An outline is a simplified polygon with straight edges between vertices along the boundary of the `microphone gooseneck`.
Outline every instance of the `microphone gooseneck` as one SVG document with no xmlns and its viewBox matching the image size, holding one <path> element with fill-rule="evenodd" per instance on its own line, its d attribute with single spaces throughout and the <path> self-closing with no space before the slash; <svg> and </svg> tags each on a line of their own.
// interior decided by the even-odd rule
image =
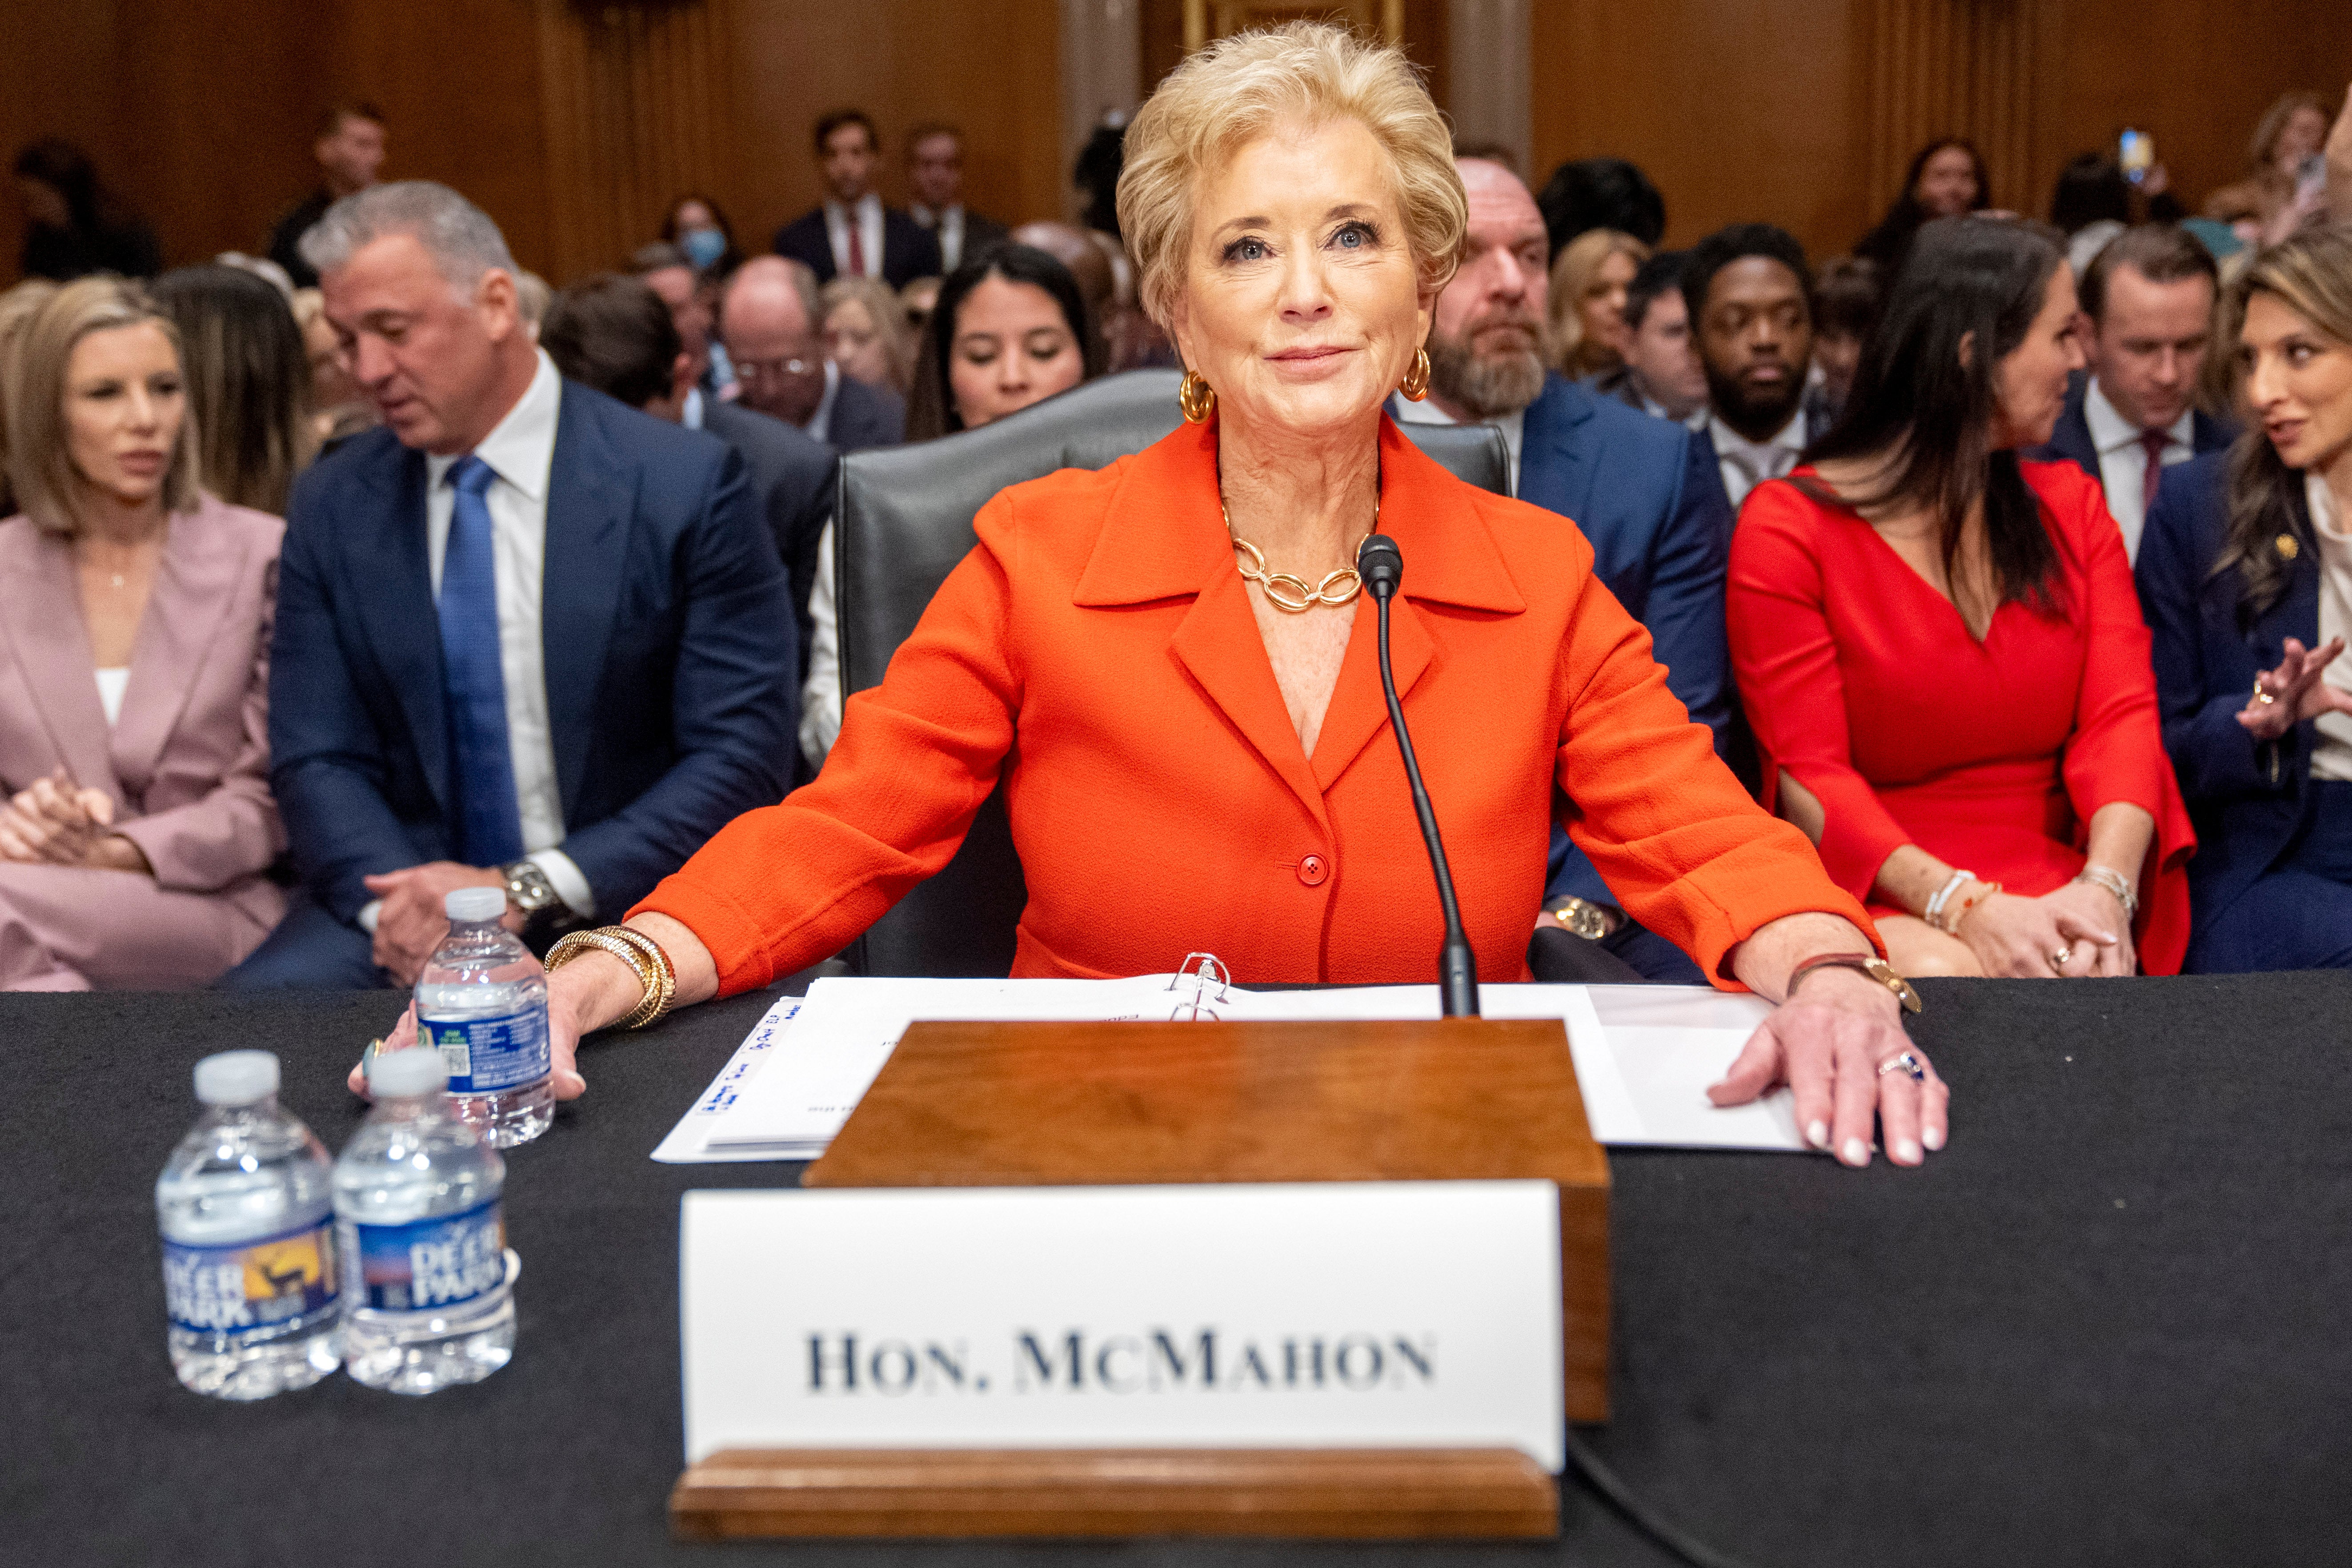
<svg viewBox="0 0 2352 1568">
<path fill-rule="evenodd" d="M 1402 552 L 1393 540 L 1376 531 L 1361 542 L 1357 555 L 1357 572 L 1376 604 L 1378 622 L 1378 659 L 1383 692 L 1426 848 L 1433 871 L 1444 920 L 1444 934 L 1439 956 L 1439 979 L 1444 1016 L 1479 1016 L 1475 961 L 1462 924 L 1456 896 L 1433 810 L 1422 777 L 1393 678 L 1391 647 L 1391 602 L 1402 584 Z"/>
</svg>

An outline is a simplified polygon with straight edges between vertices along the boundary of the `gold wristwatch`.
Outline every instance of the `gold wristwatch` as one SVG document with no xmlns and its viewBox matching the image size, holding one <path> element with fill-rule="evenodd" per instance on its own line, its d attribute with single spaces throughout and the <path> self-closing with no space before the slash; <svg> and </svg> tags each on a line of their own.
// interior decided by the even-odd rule
<svg viewBox="0 0 2352 1568">
<path fill-rule="evenodd" d="M 1588 940 L 1598 941 L 1612 933 L 1622 917 L 1602 905 L 1573 896 L 1559 900 L 1556 907 L 1548 909 L 1546 913 L 1573 935 Z"/>
<path fill-rule="evenodd" d="M 1817 954 L 1800 961 L 1791 970 L 1783 995 L 1790 998 L 1801 979 L 1815 970 L 1827 967 L 1849 967 L 1886 986 L 1895 994 L 1906 1011 L 1917 1015 L 1922 1009 L 1921 1000 L 1907 980 L 1874 953 L 1862 952 Z"/>
</svg>

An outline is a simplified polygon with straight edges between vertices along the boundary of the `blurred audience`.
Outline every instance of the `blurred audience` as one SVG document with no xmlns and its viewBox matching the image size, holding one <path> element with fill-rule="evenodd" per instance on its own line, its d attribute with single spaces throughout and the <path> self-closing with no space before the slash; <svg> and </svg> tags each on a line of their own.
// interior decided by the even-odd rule
<svg viewBox="0 0 2352 1568">
<path fill-rule="evenodd" d="M 1623 310 L 1628 289 L 1651 250 L 1642 241 L 1622 231 L 1599 227 L 1579 236 L 1558 253 L 1549 281 L 1550 328 L 1558 367 L 1572 378 L 1599 376 L 1622 366 L 1631 342 Z"/>
<path fill-rule="evenodd" d="M 784 576 L 736 456 L 721 445 L 565 384 L 522 325 L 511 255 L 492 220 L 447 187 L 411 181 L 373 187 L 339 201 L 303 240 L 340 343 L 383 423 L 308 469 L 290 504 L 271 662 L 270 773 L 302 888 L 285 920 L 226 981 L 235 987 L 407 985 L 446 931 L 444 896 L 459 886 L 503 887 L 514 925 L 541 950 L 569 924 L 626 909 L 737 814 L 784 793 L 797 686 Z"/>
<path fill-rule="evenodd" d="M 908 216 L 936 237 L 942 273 L 954 271 L 965 258 L 976 258 L 1009 237 L 1006 226 L 965 208 L 962 199 L 964 138 L 955 126 L 934 122 L 919 127 L 907 139 L 907 173 L 913 197 Z"/>
<path fill-rule="evenodd" d="M 1843 413 L 1865 342 L 1875 325 L 1885 297 L 1884 279 L 1876 264 L 1858 258 L 1838 258 L 1826 264 L 1815 278 L 1812 290 L 1813 358 L 1820 374 L 1819 412 L 1823 435 Z"/>
<path fill-rule="evenodd" d="M 267 784 L 266 729 L 273 580 L 284 526 L 278 518 L 228 504 L 199 489 L 199 440 L 173 321 L 137 285 L 100 276 L 59 289 L 24 328 L 7 368 L 14 485 L 24 510 L 0 525 L 0 600 L 8 606 L 0 681 L 0 986 L 9 989 L 174 988 L 207 985 L 253 950 L 280 917 L 285 896 L 266 873 L 285 842 Z"/>
<path fill-rule="evenodd" d="M 1658 246 L 1665 226 L 1665 206 L 1658 191 L 1639 166 L 1617 158 L 1596 158 L 1568 162 L 1555 170 L 1538 198 L 1553 259 L 1572 241 L 1589 230 L 1606 228 L 1631 235 L 1647 247 Z"/>
<path fill-rule="evenodd" d="M 907 431 L 910 440 L 923 440 L 984 426 L 1082 383 L 1100 371 L 1099 342 L 1089 330 L 1085 301 L 1072 272 L 1055 257 L 1033 247 L 1013 242 L 971 260 L 945 280 L 919 351 Z M 803 758 L 812 769 L 820 769 L 840 730 L 842 705 L 832 525 L 822 535 L 809 602 L 814 635 L 803 694 L 799 738 Z"/>
<path fill-rule="evenodd" d="M 1940 138 L 1924 146 L 1910 163 L 1898 195 L 1880 222 L 1853 246 L 1854 256 L 1876 263 L 1890 285 L 1895 281 L 1920 226 L 1934 219 L 1987 210 L 1992 206 L 1989 178 L 1982 157 L 1971 142 L 1959 138 Z"/>
<path fill-rule="evenodd" d="M 910 332 L 919 339 L 934 308 L 943 279 L 939 278 L 915 279 L 899 290 L 898 298 L 904 319 Z"/>
<path fill-rule="evenodd" d="M 686 424 L 698 428 L 700 405 L 705 397 L 717 397 L 733 386 L 732 369 L 715 336 L 718 297 L 722 285 L 717 273 L 696 267 L 685 250 L 676 244 L 659 242 L 641 247 L 630 257 L 629 271 L 659 297 L 669 310 L 685 351 L 694 361 L 696 395 L 688 401 Z"/>
<path fill-rule="evenodd" d="M 517 308 L 528 333 L 532 340 L 536 340 L 552 295 L 552 288 L 543 278 L 527 269 L 517 268 L 514 277 Z"/>
<path fill-rule="evenodd" d="M 32 279 L 17 283 L 0 294 L 0 517 L 11 516 L 18 510 L 8 469 L 8 423 L 5 412 L 5 389 L 9 384 L 16 354 L 26 328 L 54 294 L 58 285 L 47 279 Z"/>
<path fill-rule="evenodd" d="M 2352 233 L 2339 226 L 2299 235 L 2257 256 L 2231 289 L 2255 423 L 2227 453 L 2212 451 L 2171 472 L 2149 513 L 2137 573 L 2141 603 L 2153 633 L 2153 658 L 2168 745 L 2193 819 L 2200 848 L 2189 866 L 2193 925 L 2185 970 L 2213 973 L 2352 966 L 2352 672 L 2342 655 L 2352 632 Z"/>
<path fill-rule="evenodd" d="M 2209 351 L 2218 286 L 2218 267 L 2203 247 L 2175 226 L 2145 226 L 2126 231 L 2104 247 L 2082 273 L 2079 302 L 2090 327 L 2087 369 L 2071 377 L 2065 405 L 2049 441 L 2025 455 L 2034 460 L 2072 462 L 2101 484 L 2108 510 L 2121 529 L 2128 559 L 2137 560 L 2147 510 L 2158 495 L 2167 468 L 2228 446 L 2237 437 L 2237 425 L 2194 407 Z"/>
<path fill-rule="evenodd" d="M 319 279 L 299 253 L 299 241 L 337 199 L 375 184 L 387 152 L 387 130 L 383 112 L 369 102 L 349 102 L 331 106 L 320 119 L 312 152 L 321 174 L 321 185 L 286 214 L 273 228 L 267 256 L 281 268 L 295 288 L 314 288 Z"/>
<path fill-rule="evenodd" d="M 1802 247 L 1791 235 L 1774 226 L 1751 223 L 1718 231 L 1695 247 L 1683 271 L 1682 285 L 1707 385 L 1711 413 L 1706 428 L 1727 500 L 1736 510 L 1757 484 L 1787 475 L 1824 426 L 1818 412 L 1805 407 L 1812 344 L 1809 272 Z"/>
<path fill-rule="evenodd" d="M 101 271 L 136 279 L 151 277 L 161 269 L 161 250 L 152 229 L 126 201 L 101 184 L 93 163 L 80 148 L 62 139 L 49 138 L 27 145 L 18 153 L 13 170 L 27 224 L 19 263 L 23 275 L 62 282 Z"/>
<path fill-rule="evenodd" d="M 1594 571 L 1626 610 L 1648 627 L 1670 688 L 1696 721 L 1710 726 L 1723 750 L 1733 716 L 1722 598 L 1731 520 L 1704 442 L 1674 424 L 1644 417 L 1549 368 L 1545 355 L 1548 237 L 1536 202 L 1516 174 L 1490 160 L 1457 156 L 1468 202 L 1469 225 L 1460 268 L 1437 299 L 1428 339 L 1429 392 L 1424 402 L 1391 397 L 1391 416 L 1411 422 L 1488 423 L 1502 431 L 1510 457 L 1514 494 L 1573 521 L 1594 552 Z M 1586 939 L 1569 947 L 1574 976 L 1588 981 L 1653 979 L 1703 984 L 1697 967 L 1673 944 L 1631 920 L 1582 851 L 1553 828 L 1542 929 Z"/>
<path fill-rule="evenodd" d="M 202 483 L 206 490 L 227 503 L 276 516 L 283 514 L 294 478 L 318 450 L 317 434 L 310 421 L 311 369 L 300 330 L 283 293 L 249 272 L 215 266 L 178 269 L 165 274 L 153 284 L 153 299 L 178 329 L 188 410 L 195 426 Z"/>
<path fill-rule="evenodd" d="M 1643 263 L 1627 289 L 1623 309 L 1628 346 L 1624 364 L 1594 381 L 1594 389 L 1652 416 L 1704 428 L 1707 392 L 1706 375 L 1694 344 L 1680 279 L 1688 252 L 1659 252 Z"/>
<path fill-rule="evenodd" d="M 824 312 L 824 337 L 827 357 L 851 378 L 904 397 L 908 389 L 915 347 L 896 293 L 885 284 L 867 278 L 837 278 L 824 286 L 819 298 Z"/>
<path fill-rule="evenodd" d="M 2094 483 L 2070 464 L 2019 463 L 2018 448 L 2047 440 L 2081 360 L 2074 279 L 2056 244 L 2028 226 L 1944 218 L 1924 226 L 1859 366 L 1848 415 L 1789 480 L 1762 484 L 1748 500 L 1733 540 L 1727 619 L 1738 684 L 1762 756 L 1767 803 L 1813 837 L 1832 879 L 1869 903 L 1893 965 L 1903 973 L 2042 977 L 2177 972 L 2189 937 L 2185 861 L 2195 845 L 2161 742 L 2147 643 L 2121 540 Z"/>
<path fill-rule="evenodd" d="M 722 297 L 719 330 L 738 378 L 739 403 L 798 427 L 839 453 L 898 444 L 903 438 L 905 405 L 893 392 L 849 378 L 824 354 L 820 287 L 811 268 L 789 258 L 771 257 L 748 260 L 730 279 Z"/>
<path fill-rule="evenodd" d="M 2228 223 L 2248 222 L 2265 229 L 2295 200 L 2299 184 L 2312 178 L 2319 166 L 2329 134 L 2329 117 L 2323 99 L 2310 91 L 2289 91 L 2273 102 L 2257 123 L 2248 152 L 2248 172 L 2243 178 L 2210 193 L 2203 208 L 2204 216 Z"/>
<path fill-rule="evenodd" d="M 829 112 L 816 121 L 814 132 L 814 149 L 828 197 L 820 206 L 777 231 L 772 242 L 775 254 L 807 265 L 821 284 L 839 275 L 877 278 L 895 290 L 914 278 L 941 272 L 938 237 L 906 213 L 886 207 L 871 185 L 881 142 L 872 121 L 862 110 L 845 109 Z"/>
<path fill-rule="evenodd" d="M 1094 362 L 1107 365 L 1111 362 L 1106 328 L 1117 298 L 1118 279 L 1103 247 L 1094 242 L 1098 231 L 1059 221 L 1043 220 L 1023 224 L 1013 231 L 1013 241 L 1045 251 L 1067 268 L 1077 284 L 1084 302 L 1087 327 L 1094 335 Z"/>
<path fill-rule="evenodd" d="M 323 295 L 315 288 L 298 290 L 290 302 L 293 316 L 301 333 L 310 370 L 310 404 L 314 450 L 327 451 L 350 437 L 373 426 L 375 410 L 351 376 L 331 327 L 325 318 Z"/>
<path fill-rule="evenodd" d="M 743 260 L 730 224 L 719 204 L 707 195 L 692 192 L 674 201 L 659 232 L 662 242 L 677 246 L 695 270 L 724 279 Z"/>
</svg>

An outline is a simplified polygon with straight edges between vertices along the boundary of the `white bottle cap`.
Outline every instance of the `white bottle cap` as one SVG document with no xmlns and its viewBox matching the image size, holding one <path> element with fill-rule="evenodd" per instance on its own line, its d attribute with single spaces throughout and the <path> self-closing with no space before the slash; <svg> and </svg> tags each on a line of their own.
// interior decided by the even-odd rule
<svg viewBox="0 0 2352 1568">
<path fill-rule="evenodd" d="M 507 909 L 507 893 L 502 887 L 476 886 L 453 889 L 445 897 L 445 911 L 446 918 L 453 921 L 481 922 L 499 920 Z"/>
<path fill-rule="evenodd" d="M 253 1104 L 277 1094 L 280 1082 L 280 1063 L 273 1052 L 258 1049 L 241 1049 L 216 1054 L 202 1059 L 195 1067 L 194 1076 L 195 1096 L 202 1104 L 216 1107 L 236 1107 Z"/>
<path fill-rule="evenodd" d="M 441 1051 L 425 1046 L 389 1052 L 378 1052 L 369 1062 L 368 1081 L 372 1094 L 378 1099 L 412 1098 L 439 1091 L 446 1086 L 447 1073 Z"/>
</svg>

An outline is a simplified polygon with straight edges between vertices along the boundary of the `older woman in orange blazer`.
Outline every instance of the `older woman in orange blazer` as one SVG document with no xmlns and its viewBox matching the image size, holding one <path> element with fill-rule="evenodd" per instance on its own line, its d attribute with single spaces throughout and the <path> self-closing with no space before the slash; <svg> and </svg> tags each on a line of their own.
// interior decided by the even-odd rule
<svg viewBox="0 0 2352 1568">
<path fill-rule="evenodd" d="M 284 842 L 267 784 L 267 656 L 280 521 L 202 495 L 177 331 L 140 288 L 111 278 L 66 285 L 28 325 L 7 373 L 14 481 L 25 513 L 0 523 L 0 777 L 10 796 L 0 811 L 0 989 L 173 988 L 208 984 L 256 946 L 283 914 L 284 895 L 264 874 Z"/>
<path fill-rule="evenodd" d="M 1188 426 L 1102 472 L 1066 472 L 1001 493 L 976 519 L 979 544 L 945 584 L 878 688 L 850 699 L 837 747 L 814 784 L 733 823 L 615 928 L 644 965 L 593 949 L 553 973 L 551 1004 L 560 1094 L 583 1089 L 571 1047 L 581 1033 L 658 1011 L 664 966 L 683 1003 L 761 985 L 835 951 L 951 855 L 1000 776 L 1029 889 L 1014 973 L 1087 977 L 1168 971 L 1191 949 L 1215 950 L 1242 982 L 1430 980 L 1441 914 L 1378 680 L 1373 612 L 1350 571 L 1358 542 L 1377 526 L 1400 542 L 1406 565 L 1393 630 L 1395 668 L 1486 981 L 1523 979 L 1554 807 L 1635 918 L 1685 947 L 1719 984 L 1784 1001 L 1716 1094 L 1731 1101 L 1787 1077 L 1811 1140 L 1866 1164 L 1874 1110 L 1894 1160 L 1914 1164 L 1944 1139 L 1946 1091 L 1930 1071 L 1886 1070 L 1906 1048 L 1894 990 L 1853 965 L 1880 966 L 1864 909 L 1828 881 L 1808 841 L 1756 807 L 1667 690 L 1645 635 L 1592 576 L 1592 550 L 1559 517 L 1457 482 L 1398 436 L 1381 407 L 1391 390 L 1426 385 L 1421 344 L 1464 237 L 1466 211 L 1444 124 L 1401 56 L 1328 27 L 1305 24 L 1219 42 L 1172 73 L 1130 128 L 1118 203 L 1150 308 L 1183 352 Z"/>
</svg>

